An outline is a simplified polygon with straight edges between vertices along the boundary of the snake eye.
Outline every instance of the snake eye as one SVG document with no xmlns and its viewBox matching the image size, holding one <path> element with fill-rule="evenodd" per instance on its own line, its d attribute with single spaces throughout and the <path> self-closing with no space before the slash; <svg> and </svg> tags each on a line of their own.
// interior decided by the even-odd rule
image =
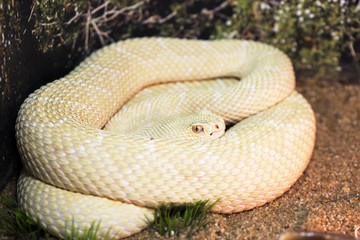
<svg viewBox="0 0 360 240">
<path fill-rule="evenodd" d="M 203 127 L 199 125 L 196 125 L 192 126 L 192 131 L 197 134 L 204 132 L 203 131 Z"/>
</svg>

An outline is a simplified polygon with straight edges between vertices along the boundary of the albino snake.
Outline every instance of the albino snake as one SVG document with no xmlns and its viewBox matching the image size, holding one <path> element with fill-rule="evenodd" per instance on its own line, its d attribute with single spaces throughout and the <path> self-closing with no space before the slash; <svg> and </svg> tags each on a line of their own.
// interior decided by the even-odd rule
<svg viewBox="0 0 360 240">
<path fill-rule="evenodd" d="M 18 182 L 18 195 L 19 203 L 31 217 L 39 221 L 41 225 L 55 235 L 62 237 L 66 236 L 65 225 L 74 220 L 78 227 L 88 226 L 95 220 L 101 220 L 100 235 L 110 229 L 110 236 L 118 238 L 128 236 L 146 227 L 143 214 L 152 215 L 152 211 L 140 206 L 153 207 L 161 203 L 175 203 L 192 202 L 202 199 L 221 200 L 212 208 L 215 212 L 234 213 L 260 206 L 283 194 L 300 176 L 306 167 L 313 151 L 315 136 L 315 121 L 312 109 L 303 97 L 294 90 L 295 80 L 292 65 L 288 57 L 279 50 L 265 44 L 238 40 L 205 41 L 153 38 L 122 41 L 112 44 L 94 53 L 69 74 L 37 90 L 26 99 L 19 112 L 16 125 L 17 144 L 25 169 Z M 196 112 L 204 109 L 221 116 L 228 123 L 235 123 L 242 120 L 226 131 L 224 136 L 202 142 L 134 136 L 108 131 L 102 129 L 110 117 L 114 115 L 125 102 L 146 86 L 168 82 L 208 79 L 222 76 L 242 79 L 229 87 L 221 87 L 207 91 L 198 90 L 188 94 L 170 94 L 163 99 L 155 97 L 154 103 L 160 104 L 155 109 L 174 111 L 181 113 Z M 153 103 L 149 101 L 133 109 L 141 111 Z"/>
</svg>

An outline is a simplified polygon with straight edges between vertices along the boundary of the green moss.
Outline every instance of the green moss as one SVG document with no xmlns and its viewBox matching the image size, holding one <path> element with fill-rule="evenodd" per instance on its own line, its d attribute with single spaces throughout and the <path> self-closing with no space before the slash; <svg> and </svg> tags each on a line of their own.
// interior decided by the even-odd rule
<svg viewBox="0 0 360 240">
<path fill-rule="evenodd" d="M 0 211 L 0 216 L 2 220 L 2 223 L 0 227 L 0 233 L 6 236 L 11 237 L 18 239 L 24 240 L 43 239 L 49 239 L 50 235 L 41 229 L 34 220 L 27 216 L 25 212 L 23 211 L 15 200 L 9 197 L 2 196 L 1 200 L 7 208 L 7 212 Z"/>
<path fill-rule="evenodd" d="M 209 201 L 199 201 L 195 203 L 186 203 L 179 205 L 162 205 L 156 208 L 154 212 L 154 221 L 151 221 L 145 216 L 150 227 L 161 235 L 170 237 L 173 236 L 185 236 L 188 238 L 214 220 L 214 218 L 210 218 L 208 214 L 211 209 L 219 200 L 219 199 L 210 204 Z M 0 200 L 2 201 L 7 210 L 0 210 L 0 216 L 3 221 L 0 227 L 0 234 L 7 237 L 25 240 L 42 239 L 56 239 L 50 235 L 50 233 L 40 227 L 37 221 L 26 215 L 25 211 L 21 209 L 16 200 L 10 197 L 2 196 Z M 65 224 L 66 234 L 65 239 L 74 240 L 85 240 L 101 238 L 102 239 L 111 239 L 110 232 L 111 229 L 101 234 L 99 232 L 101 221 L 93 222 L 89 228 L 79 229 L 75 224 L 75 220 L 73 217 L 72 222 Z"/>
<path fill-rule="evenodd" d="M 161 235 L 170 237 L 175 236 L 179 237 L 181 235 L 185 236 L 188 238 L 197 231 L 206 226 L 206 225 L 214 220 L 214 218 L 209 218 L 208 213 L 212 208 L 219 200 L 219 199 L 211 204 L 210 205 L 208 200 L 204 201 L 199 201 L 195 203 L 186 203 L 179 205 L 161 205 L 155 209 L 154 214 L 154 221 L 151 221 L 146 217 L 150 228 L 156 231 Z"/>
<path fill-rule="evenodd" d="M 25 211 L 21 209 L 19 205 L 16 200 L 10 197 L 1 196 L 1 200 L 4 204 L 6 208 L 6 211 L 0 210 L 0 218 L 2 219 L 2 223 L 0 226 L 0 233 L 1 235 L 22 240 L 52 239 L 57 239 L 51 236 L 50 233 L 42 229 L 36 221 L 30 217 L 26 215 Z M 74 217 L 71 223 L 65 225 L 66 233 L 65 240 L 94 240 L 100 237 L 102 239 L 110 239 L 110 229 L 103 234 L 99 234 L 100 224 L 101 226 L 101 221 L 97 222 L 93 221 L 89 228 L 82 229 L 76 228 Z"/>
</svg>

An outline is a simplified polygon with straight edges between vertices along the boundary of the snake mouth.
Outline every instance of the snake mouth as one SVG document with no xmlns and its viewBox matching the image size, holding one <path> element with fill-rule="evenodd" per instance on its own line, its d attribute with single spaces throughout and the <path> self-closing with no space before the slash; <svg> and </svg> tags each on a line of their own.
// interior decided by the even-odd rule
<svg viewBox="0 0 360 240">
<path fill-rule="evenodd" d="M 226 127 L 224 122 L 219 124 L 218 123 L 212 124 L 211 128 L 211 132 L 208 134 L 212 137 L 214 137 L 218 138 L 224 135 L 225 133 L 225 129 Z"/>
<path fill-rule="evenodd" d="M 210 136 L 217 135 L 220 137 L 221 136 L 224 134 L 222 130 L 218 130 L 220 131 L 214 131 L 209 134 Z"/>
<path fill-rule="evenodd" d="M 220 137 L 224 135 L 225 131 L 225 125 L 222 127 L 221 127 L 217 124 L 216 123 L 213 127 L 213 129 L 209 135 L 213 137 Z"/>
</svg>

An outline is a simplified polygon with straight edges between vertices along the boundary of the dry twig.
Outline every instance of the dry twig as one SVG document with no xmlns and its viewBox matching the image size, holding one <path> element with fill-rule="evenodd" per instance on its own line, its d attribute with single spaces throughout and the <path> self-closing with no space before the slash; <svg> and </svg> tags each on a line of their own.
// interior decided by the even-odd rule
<svg viewBox="0 0 360 240">
<path fill-rule="evenodd" d="M 111 9 L 107 9 L 110 3 L 111 2 L 107 1 L 102 4 L 94 8 L 89 4 L 88 8 L 86 13 L 79 13 L 75 8 L 75 15 L 69 20 L 65 24 L 66 27 L 73 23 L 80 21 L 83 19 L 85 28 L 84 31 L 85 38 L 84 47 L 86 52 L 88 49 L 89 40 L 92 29 L 94 32 L 103 46 L 108 42 L 114 40 L 110 36 L 111 30 L 107 29 L 106 23 L 113 20 L 118 16 L 126 12 L 134 10 L 138 8 L 144 4 L 144 1 L 140 1 L 134 5 L 126 7 L 119 9 L 116 6 Z M 99 16 L 96 16 L 101 12 L 103 13 Z"/>
</svg>

